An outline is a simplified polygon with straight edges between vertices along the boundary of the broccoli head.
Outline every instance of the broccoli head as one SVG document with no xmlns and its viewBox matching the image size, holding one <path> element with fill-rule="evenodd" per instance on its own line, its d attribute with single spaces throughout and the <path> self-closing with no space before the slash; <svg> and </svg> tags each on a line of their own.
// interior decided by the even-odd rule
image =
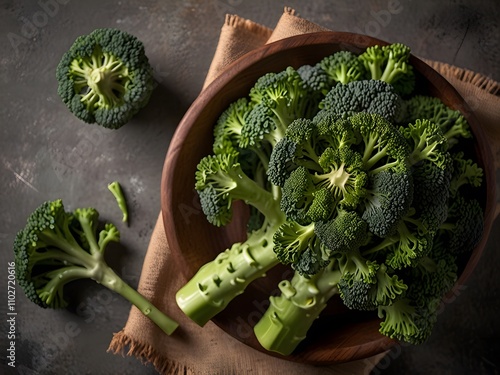
<svg viewBox="0 0 500 375">
<path fill-rule="evenodd" d="M 107 128 L 115 129 L 119 128 L 129 121 L 136 113 L 148 103 L 154 87 L 153 73 L 144 49 L 144 44 L 134 36 L 121 30 L 111 28 L 95 29 L 91 34 L 79 36 L 70 48 L 62 57 L 56 69 L 56 76 L 58 83 L 58 93 L 62 100 L 73 114 L 84 122 L 95 123 Z"/>
<path fill-rule="evenodd" d="M 19 231 L 14 241 L 13 247 L 15 258 L 16 275 L 19 285 L 31 301 L 44 308 L 59 308 L 67 306 L 65 295 L 65 286 L 72 281 L 80 279 L 92 279 L 98 283 L 118 293 L 128 300 L 162 329 L 166 334 L 171 334 L 177 327 L 177 323 L 156 308 L 144 297 L 124 282 L 104 261 L 104 252 L 108 244 L 120 241 L 120 233 L 113 224 L 107 223 L 102 230 L 98 231 L 99 212 L 93 208 L 79 208 L 70 212 L 66 212 L 61 200 L 44 202 L 30 214 L 25 227 Z"/>
</svg>

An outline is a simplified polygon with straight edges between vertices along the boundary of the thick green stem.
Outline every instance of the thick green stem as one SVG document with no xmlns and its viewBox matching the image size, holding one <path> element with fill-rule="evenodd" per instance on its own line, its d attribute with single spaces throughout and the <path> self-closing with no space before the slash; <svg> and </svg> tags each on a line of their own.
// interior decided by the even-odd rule
<svg viewBox="0 0 500 375">
<path fill-rule="evenodd" d="M 178 326 L 178 323 L 166 315 L 157 308 L 154 305 L 138 292 L 122 280 L 111 268 L 104 266 L 105 267 L 102 271 L 102 279 L 97 281 L 111 290 L 116 292 L 125 298 L 140 310 L 142 314 L 143 314 L 151 320 L 168 335 L 170 335 L 175 331 Z"/>
<path fill-rule="evenodd" d="M 259 231 L 253 232 L 243 244 L 235 244 L 229 249 L 219 254 L 217 258 L 201 267 L 197 273 L 176 293 L 177 304 L 185 314 L 199 325 L 204 326 L 207 322 L 224 309 L 237 295 L 241 294 L 250 283 L 256 279 L 264 276 L 267 271 L 278 264 L 279 262 L 273 250 L 273 235 L 277 227 L 268 227 L 267 232 Z"/>
<path fill-rule="evenodd" d="M 307 278 L 296 272 L 291 281 L 285 280 L 278 284 L 282 294 L 276 297 L 270 297 L 270 306 L 263 316 L 255 326 L 254 331 L 258 340 L 265 349 L 285 355 L 291 354 L 299 344 L 304 340 L 309 329 L 326 306 L 329 299 L 338 292 L 337 284 L 340 278 L 340 273 L 334 266 L 334 261 L 329 266 L 317 274 Z"/>
</svg>

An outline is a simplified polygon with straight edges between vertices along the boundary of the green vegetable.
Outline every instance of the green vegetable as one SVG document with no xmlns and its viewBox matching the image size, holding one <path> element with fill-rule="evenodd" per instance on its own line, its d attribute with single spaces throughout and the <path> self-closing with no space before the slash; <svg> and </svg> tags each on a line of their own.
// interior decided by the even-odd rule
<svg viewBox="0 0 500 375">
<path fill-rule="evenodd" d="M 282 295 L 270 297 L 270 306 L 253 330 L 264 348 L 286 355 L 292 353 L 331 298 L 336 294 L 349 309 L 371 311 L 382 319 L 380 332 L 390 337 L 420 344 L 431 334 L 440 300 L 452 287 L 459 273 L 460 257 L 473 249 L 480 239 L 483 229 L 483 210 L 477 196 L 483 179 L 482 170 L 469 152 L 471 133 L 464 117 L 446 106 L 438 99 L 414 94 L 415 76 L 411 65 L 409 48 L 400 44 L 370 47 L 359 56 L 340 51 L 315 64 L 263 75 L 247 95 L 229 105 L 215 124 L 213 153 L 200 160 L 195 178 L 202 209 L 209 222 L 220 227 L 231 221 L 233 201 L 240 200 L 251 206 L 247 240 L 235 244 L 203 267 L 177 293 L 178 306 L 198 324 L 203 325 L 223 309 L 252 282 L 280 263 L 290 266 L 295 276 L 278 284 Z"/>
<path fill-rule="evenodd" d="M 124 193 L 118 181 L 113 181 L 112 183 L 108 184 L 108 188 L 115 198 L 122 213 L 123 214 L 122 219 L 123 222 L 128 224 L 128 208 Z"/>
<path fill-rule="evenodd" d="M 13 245 L 17 280 L 20 286 L 31 301 L 44 308 L 61 308 L 67 306 L 64 288 L 69 282 L 80 279 L 91 279 L 126 298 L 165 332 L 170 335 L 174 332 L 178 324 L 159 310 L 144 297 L 126 283 L 105 263 L 104 252 L 109 242 L 120 242 L 120 233 L 112 223 L 106 223 L 103 229 L 98 229 L 99 212 L 93 208 L 79 208 L 69 212 L 65 211 L 62 200 L 44 202 L 31 213 L 24 228 L 18 232 Z"/>
<path fill-rule="evenodd" d="M 134 36 L 121 30 L 111 28 L 95 29 L 91 34 L 79 36 L 70 48 L 62 57 L 56 69 L 56 76 L 58 83 L 58 93 L 62 100 L 73 114 L 86 123 L 96 123 L 106 128 L 117 129 L 124 125 L 142 108 L 148 103 L 154 86 L 152 70 L 145 52 L 143 43 Z"/>
</svg>

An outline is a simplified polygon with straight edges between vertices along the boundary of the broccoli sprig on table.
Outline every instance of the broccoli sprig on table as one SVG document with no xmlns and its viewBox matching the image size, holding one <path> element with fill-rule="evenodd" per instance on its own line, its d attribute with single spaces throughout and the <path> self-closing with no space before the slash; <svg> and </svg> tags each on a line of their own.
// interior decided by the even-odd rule
<svg viewBox="0 0 500 375">
<path fill-rule="evenodd" d="M 79 36 L 63 56 L 56 69 L 56 76 L 58 83 L 58 93 L 62 100 L 73 114 L 86 123 L 95 123 L 106 128 L 115 129 L 119 128 L 129 121 L 136 113 L 148 103 L 154 87 L 153 70 L 145 53 L 144 44 L 134 36 L 122 30 L 111 28 L 103 28 L 95 30 L 87 35 Z"/>
<path fill-rule="evenodd" d="M 203 325 L 223 309 L 252 282 L 280 263 L 291 266 L 295 275 L 279 284 L 280 295 L 270 297 L 270 306 L 253 330 L 264 348 L 286 355 L 292 353 L 333 296 L 337 295 L 349 309 L 373 312 L 381 318 L 380 333 L 412 343 L 422 343 L 431 334 L 441 299 L 452 288 L 459 274 L 459 257 L 475 248 L 482 234 L 483 214 L 477 191 L 482 182 L 482 170 L 464 145 L 472 136 L 467 121 L 460 113 L 445 106 L 439 99 L 414 93 L 416 76 L 411 65 L 409 48 L 400 44 L 371 47 L 359 55 L 341 50 L 317 63 L 266 74 L 258 80 L 248 94 L 229 105 L 215 125 L 213 154 L 201 159 L 196 172 L 196 188 L 207 220 L 218 227 L 231 221 L 233 201 L 240 200 L 251 206 L 247 239 L 222 252 L 215 260 L 206 264 L 177 293 L 178 306 L 199 325 Z"/>
<path fill-rule="evenodd" d="M 65 295 L 65 286 L 70 282 L 81 279 L 91 279 L 124 297 L 169 335 L 174 332 L 178 325 L 175 321 L 156 308 L 152 303 L 121 279 L 107 264 L 104 258 L 104 253 L 109 243 L 120 241 L 120 234 L 115 225 L 107 222 L 101 230 L 99 227 L 99 212 L 93 208 L 78 208 L 71 211 L 65 210 L 62 200 L 55 200 L 43 203 L 31 213 L 24 228 L 18 232 L 14 242 L 14 248 L 16 275 L 19 285 L 31 301 L 44 308 L 62 308 L 67 306 Z"/>
</svg>

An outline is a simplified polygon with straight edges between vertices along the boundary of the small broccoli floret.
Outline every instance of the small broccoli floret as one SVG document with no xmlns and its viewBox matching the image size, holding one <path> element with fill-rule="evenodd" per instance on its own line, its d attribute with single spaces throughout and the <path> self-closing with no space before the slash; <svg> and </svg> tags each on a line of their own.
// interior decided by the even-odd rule
<svg viewBox="0 0 500 375">
<path fill-rule="evenodd" d="M 134 36 L 118 29 L 105 28 L 95 30 L 90 34 L 80 36 L 63 56 L 56 70 L 56 76 L 58 83 L 58 93 L 62 100 L 73 114 L 84 122 L 95 123 L 107 128 L 117 129 L 124 125 L 142 108 L 148 103 L 154 86 L 152 70 L 145 52 L 143 43 Z"/>
<path fill-rule="evenodd" d="M 483 169 L 476 164 L 472 159 L 465 157 L 464 152 L 458 152 L 453 154 L 452 153 L 453 167 L 453 173 L 451 178 L 450 187 L 450 192 L 452 196 L 455 196 L 461 187 L 464 186 L 478 187 L 481 186 L 483 179 Z"/>
<path fill-rule="evenodd" d="M 109 223 L 99 232 L 97 231 L 98 211 L 93 208 L 80 208 L 67 213 L 61 200 L 43 202 L 28 218 L 26 226 L 18 232 L 13 245 L 17 282 L 31 301 L 44 308 L 59 308 L 67 306 L 64 287 L 72 281 L 80 279 L 92 279 L 98 283 L 118 293 L 128 300 L 162 329 L 165 333 L 171 334 L 179 325 L 160 311 L 135 290 L 126 284 L 104 261 L 104 252 L 109 242 L 119 242 L 120 234 L 116 227 Z"/>
<path fill-rule="evenodd" d="M 339 51 L 322 59 L 319 64 L 323 70 L 327 73 L 330 81 L 329 86 L 333 88 L 337 83 L 344 84 L 362 79 L 366 73 L 362 61 L 358 59 L 358 56 L 349 51 Z"/>
<path fill-rule="evenodd" d="M 372 243 L 366 247 L 361 249 L 362 255 L 371 259 L 381 257 L 386 265 L 397 270 L 414 266 L 420 259 L 428 254 L 432 247 L 434 233 L 428 232 L 420 218 L 416 213 L 415 209 L 411 208 L 407 214 L 402 217 L 398 222 L 394 233 L 384 238 L 379 242 Z"/>
<path fill-rule="evenodd" d="M 307 113 L 312 113 L 317 112 L 319 103 L 324 97 L 324 96 L 331 88 L 329 77 L 327 73 L 323 70 L 319 63 L 314 65 L 303 65 L 298 68 L 297 71 L 300 75 L 310 93 L 311 99 L 309 102 L 310 109 L 307 110 Z"/>
<path fill-rule="evenodd" d="M 112 183 L 108 184 L 108 188 L 115 198 L 122 213 L 122 220 L 123 222 L 128 224 L 128 206 L 125 198 L 125 194 L 124 194 L 120 184 L 118 181 L 113 181 Z"/>
<path fill-rule="evenodd" d="M 365 221 L 354 211 L 339 210 L 335 218 L 326 222 L 319 221 L 314 224 L 314 231 L 323 244 L 327 247 L 330 252 L 339 252 L 344 253 L 356 249 L 365 244 L 369 238 L 368 227 Z"/>
<path fill-rule="evenodd" d="M 403 101 L 401 110 L 398 116 L 398 122 L 402 124 L 414 123 L 417 119 L 422 120 L 427 120 L 439 126 L 443 134 L 448 141 L 450 147 L 459 142 L 459 138 L 471 138 L 472 134 L 468 123 L 464 116 L 458 110 L 454 110 L 445 105 L 439 98 L 422 95 L 415 95 L 407 100 Z"/>
<path fill-rule="evenodd" d="M 329 91 L 319 105 L 323 109 L 327 109 L 339 115 L 351 115 L 361 112 L 374 113 L 384 117 L 389 121 L 393 120 L 399 112 L 401 99 L 395 92 L 392 85 L 382 81 L 376 80 L 362 80 L 360 81 L 354 81 L 344 85 L 337 85 Z"/>
<path fill-rule="evenodd" d="M 413 201 L 413 179 L 411 173 L 397 173 L 390 171 L 383 171 L 372 176 L 367 188 L 367 197 L 364 203 L 365 208 L 361 217 L 365 220 L 371 233 L 381 237 L 385 237 L 392 234 L 395 230 L 398 223 L 403 216 L 407 214 Z"/>
<path fill-rule="evenodd" d="M 314 224 L 310 224 L 306 226 L 302 226 L 294 221 L 287 221 L 282 224 L 274 235 L 273 239 L 274 247 L 273 249 L 281 263 L 286 264 L 295 263 L 303 251 L 310 247 L 313 240 L 315 241 Z"/>
<path fill-rule="evenodd" d="M 420 344 L 426 341 L 429 337 L 437 319 L 437 312 L 442 299 L 452 288 L 457 278 L 458 267 L 455 256 L 449 252 L 447 243 L 440 237 L 438 241 L 434 241 L 432 249 L 426 257 L 421 258 L 414 267 L 405 270 L 404 278 L 411 281 L 403 298 L 395 300 L 391 305 L 379 305 L 379 317 L 384 319 L 380 326 L 380 332 L 387 336 L 414 344 Z"/>
<path fill-rule="evenodd" d="M 428 120 L 417 120 L 413 123 L 409 123 L 407 127 L 401 127 L 400 131 L 408 141 L 411 148 L 410 161 L 412 165 L 417 164 L 423 160 L 428 160 L 436 165 L 436 166 L 444 169 L 449 167 L 450 160 L 450 155 L 448 151 L 448 142 L 438 125 Z"/>
<path fill-rule="evenodd" d="M 399 130 L 383 117 L 377 114 L 365 113 L 358 113 L 349 118 L 354 130 L 359 133 L 362 140 L 362 159 L 369 176 L 387 170 L 403 173 L 407 172 L 409 168 L 408 159 L 410 155 L 410 151 L 407 143 Z"/>
<path fill-rule="evenodd" d="M 248 146 L 260 145 L 263 140 L 269 141 L 273 147 L 283 136 L 287 127 L 294 119 L 312 117 L 316 110 L 311 113 L 308 112 L 312 109 L 310 105 L 311 98 L 310 91 L 298 72 L 290 66 L 286 69 L 278 73 L 268 73 L 258 79 L 256 83 L 252 88 L 249 93 L 252 109 L 249 113 L 241 133 L 240 146 L 244 148 Z"/>
<path fill-rule="evenodd" d="M 410 63 L 410 48 L 400 43 L 395 43 L 385 46 L 380 46 L 376 45 L 368 48 L 358 57 L 363 63 L 368 72 L 368 78 L 375 80 L 382 80 L 394 86 L 396 92 L 402 95 L 409 95 L 414 91 L 415 85 L 415 76 L 413 68 Z"/>
<path fill-rule="evenodd" d="M 408 287 L 396 274 L 389 274 L 387 266 L 381 263 L 377 269 L 374 280 L 368 283 L 362 280 L 357 279 L 351 274 L 346 274 L 339 283 L 339 287 L 340 295 L 343 301 L 344 305 L 350 309 L 366 311 L 376 310 L 378 306 L 385 306 L 390 305 L 394 301 L 404 295 Z"/>
<path fill-rule="evenodd" d="M 459 194 L 455 194 L 452 199 L 449 207 L 447 219 L 440 227 L 440 234 L 447 239 L 448 251 L 453 254 L 459 254 L 467 252 L 471 252 L 481 239 L 484 228 L 483 211 L 479 202 L 475 199 L 467 199 Z"/>
<path fill-rule="evenodd" d="M 228 145 L 237 150 L 239 146 L 242 129 L 245 123 L 245 119 L 251 107 L 247 98 L 240 98 L 230 104 L 226 110 L 219 116 L 214 128 L 214 138 L 213 149 L 214 153 L 227 152 L 228 150 Z"/>
<path fill-rule="evenodd" d="M 238 161 L 238 154 L 234 153 L 224 154 L 210 155 L 203 158 L 198 164 L 196 174 L 196 183 L 195 187 L 199 194 L 201 206 L 209 222 L 217 226 L 227 225 L 232 217 L 231 205 L 234 200 L 242 200 L 260 210 L 270 220 L 276 218 L 277 204 L 270 204 L 270 202 L 275 202 L 271 193 L 260 186 L 257 182 L 246 175 L 243 171 Z"/>
</svg>

